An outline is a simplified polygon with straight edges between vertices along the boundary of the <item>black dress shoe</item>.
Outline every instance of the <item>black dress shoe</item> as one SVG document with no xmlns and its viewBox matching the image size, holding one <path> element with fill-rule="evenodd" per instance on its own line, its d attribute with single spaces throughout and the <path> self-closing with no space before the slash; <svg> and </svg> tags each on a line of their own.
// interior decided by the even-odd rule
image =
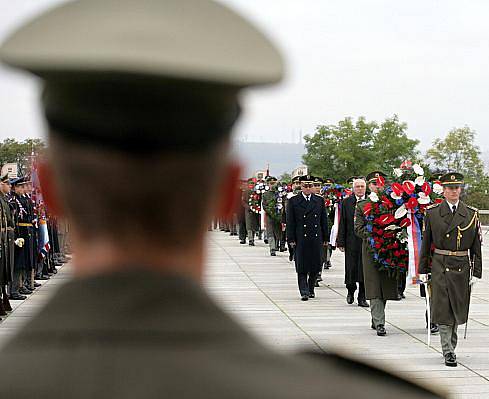
<svg viewBox="0 0 489 399">
<path fill-rule="evenodd" d="M 309 297 L 308 295 L 302 295 L 301 300 L 304 301 L 308 301 Z"/>
<path fill-rule="evenodd" d="M 331 262 L 329 261 L 325 263 L 324 269 L 326 270 L 331 268 Z"/>
<path fill-rule="evenodd" d="M 10 296 L 10 300 L 25 300 L 27 297 L 23 295 L 17 294 L 13 294 Z"/>
<path fill-rule="evenodd" d="M 37 279 L 40 280 L 47 280 L 51 278 L 47 275 L 42 275 L 42 276 Z"/>
<path fill-rule="evenodd" d="M 347 295 L 347 303 L 349 304 L 353 304 L 354 300 L 354 298 L 353 294 L 349 293 Z"/>
<path fill-rule="evenodd" d="M 249 242 L 249 246 L 255 246 L 254 242 Z"/>
<path fill-rule="evenodd" d="M 309 298 L 315 298 L 315 294 L 314 293 L 310 293 L 309 296 Z"/>
<path fill-rule="evenodd" d="M 402 291 L 399 295 L 401 299 L 405 299 L 406 298 L 403 292 Z"/>
<path fill-rule="evenodd" d="M 39 283 L 35 282 L 34 285 L 35 288 L 39 287 L 42 285 Z"/>
<path fill-rule="evenodd" d="M 294 255 L 295 254 L 291 253 L 289 255 L 289 261 L 293 261 L 294 259 Z"/>
<path fill-rule="evenodd" d="M 240 240 L 240 244 L 246 244 L 246 241 L 244 240 Z"/>
<path fill-rule="evenodd" d="M 270 254 L 270 256 L 276 256 L 276 252 L 275 251 L 271 251 Z"/>
<path fill-rule="evenodd" d="M 386 331 L 384 327 L 384 325 L 380 324 L 376 327 L 377 335 L 380 336 L 384 336 L 386 335 Z"/>
<path fill-rule="evenodd" d="M 285 252 L 286 250 L 286 248 L 284 247 L 280 247 L 279 250 L 279 252 Z"/>
<path fill-rule="evenodd" d="M 320 287 L 318 280 L 316 280 L 314 286 L 316 287 Z"/>
<path fill-rule="evenodd" d="M 435 334 L 439 332 L 439 326 L 436 324 L 432 323 L 430 329 L 431 334 Z"/>
<path fill-rule="evenodd" d="M 268 239 L 265 239 L 264 242 L 266 244 L 268 244 Z"/>
<path fill-rule="evenodd" d="M 28 295 L 32 294 L 32 291 L 24 287 L 20 289 L 19 288 L 19 293 L 24 295 Z"/>
<path fill-rule="evenodd" d="M 323 280 L 321 276 L 322 275 L 318 275 L 317 280 L 319 282 L 323 281 Z"/>
<path fill-rule="evenodd" d="M 368 308 L 369 306 L 369 305 L 365 299 L 358 299 L 358 305 L 359 307 L 363 307 Z"/>
<path fill-rule="evenodd" d="M 457 363 L 456 356 L 454 353 L 448 353 L 444 356 L 445 358 L 445 365 L 449 367 L 457 367 Z"/>
</svg>

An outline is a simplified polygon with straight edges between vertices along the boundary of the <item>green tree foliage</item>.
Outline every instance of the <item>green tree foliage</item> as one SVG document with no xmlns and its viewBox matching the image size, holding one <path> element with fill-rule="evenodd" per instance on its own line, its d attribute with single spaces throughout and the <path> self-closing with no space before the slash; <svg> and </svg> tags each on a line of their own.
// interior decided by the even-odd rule
<svg viewBox="0 0 489 399">
<path fill-rule="evenodd" d="M 21 142 L 11 138 L 9 138 L 0 143 L 0 161 L 1 165 L 8 163 L 17 163 L 21 173 L 26 173 L 30 170 L 31 160 L 31 153 L 38 154 L 46 147 L 43 141 L 39 139 L 27 139 Z"/>
<path fill-rule="evenodd" d="M 284 172 L 286 173 L 284 173 L 279 177 L 279 181 L 286 182 L 290 182 L 292 178 L 290 173 Z"/>
<path fill-rule="evenodd" d="M 352 118 L 346 118 L 335 125 L 321 125 L 317 127 L 314 135 L 305 137 L 306 145 L 306 153 L 303 157 L 305 163 L 313 175 L 335 178 L 339 182 L 344 182 L 350 177 L 356 175 L 365 175 L 370 172 L 378 169 L 390 173 L 394 167 L 398 167 L 404 159 L 417 160 L 419 154 L 417 150 L 418 140 L 409 139 L 406 133 L 407 125 L 399 121 L 398 117 L 395 115 L 380 124 L 374 121 L 368 121 L 363 117 L 358 118 L 355 123 Z"/>
<path fill-rule="evenodd" d="M 481 153 L 479 148 L 474 144 L 475 136 L 475 132 L 466 126 L 465 127 L 452 129 L 444 139 L 438 139 L 434 140 L 432 148 L 426 151 L 432 166 L 439 169 L 447 172 L 456 171 L 464 174 L 466 183 L 472 186 L 479 184 L 484 178 L 484 164 L 481 158 Z"/>
</svg>

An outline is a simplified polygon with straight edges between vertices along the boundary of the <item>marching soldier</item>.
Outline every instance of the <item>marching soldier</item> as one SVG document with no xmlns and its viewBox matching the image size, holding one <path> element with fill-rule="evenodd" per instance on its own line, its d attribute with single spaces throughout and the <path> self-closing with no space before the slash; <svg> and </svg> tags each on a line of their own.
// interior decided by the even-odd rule
<svg viewBox="0 0 489 399">
<path fill-rule="evenodd" d="M 314 298 L 315 294 L 314 289 L 316 282 L 317 275 L 322 267 L 322 250 L 328 243 L 329 232 L 327 222 L 327 215 L 323 199 L 313 194 L 313 182 L 311 176 L 307 175 L 300 178 L 302 193 L 290 198 L 287 210 L 287 239 L 289 243 L 295 250 L 295 263 L 301 300 L 306 301 L 310 298 Z"/>
<path fill-rule="evenodd" d="M 266 220 L 265 223 L 268 242 L 270 249 L 270 256 L 276 256 L 276 252 L 279 248 L 278 247 L 281 235 L 281 206 L 279 211 L 277 208 L 277 191 L 276 187 L 278 179 L 272 176 L 267 176 L 266 181 L 270 189 L 263 194 L 262 202 L 265 213 Z"/>
<path fill-rule="evenodd" d="M 330 242 L 327 248 L 324 249 L 324 255 L 323 259 L 324 269 L 326 270 L 331 268 L 331 259 L 333 248 L 335 244 L 334 242 Z M 328 227 L 330 232 L 332 228 L 334 223 L 334 219 L 335 211 L 334 213 L 335 206 L 339 205 L 332 204 L 326 208 L 328 215 Z M 331 178 L 325 178 L 323 182 L 325 186 L 332 186 L 335 182 L 335 180 Z"/>
<path fill-rule="evenodd" d="M 398 296 L 397 279 L 386 272 L 379 270 L 374 260 L 373 255 L 368 240 L 369 236 L 366 230 L 366 222 L 363 211 L 366 200 L 357 202 L 355 212 L 354 229 L 357 236 L 363 239 L 362 252 L 362 259 L 366 299 L 370 300 L 371 313 L 372 319 L 371 328 L 376 330 L 378 336 L 386 336 L 385 323 L 385 307 L 388 300 L 397 300 Z M 385 177 L 385 173 L 378 171 L 374 171 L 367 175 L 367 180 L 370 192 L 377 192 L 377 188 L 376 181 L 379 176 Z"/>
<path fill-rule="evenodd" d="M 2 259 L 1 259 L 4 272 L 2 284 L 1 288 L 2 300 L 0 303 L 0 312 L 2 315 L 6 311 L 10 311 L 12 310 L 6 288 L 7 284 L 10 288 L 11 286 L 13 278 L 13 257 L 15 236 L 14 233 L 14 223 L 11 210 L 6 196 L 11 190 L 8 174 L 6 174 L 0 177 L 0 208 L 1 212 L 2 234 L 1 238 L 2 244 Z"/>
<path fill-rule="evenodd" d="M 457 332 L 458 326 L 467 322 L 469 309 L 471 288 L 476 281 L 482 277 L 481 242 L 478 210 L 459 201 L 464 182 L 462 174 L 453 172 L 442 176 L 441 181 L 445 201 L 431 206 L 427 209 L 424 221 L 424 230 L 419 268 L 420 280 L 424 282 L 428 280 L 427 274 L 431 272 L 432 298 L 432 322 L 439 324 L 440 339 L 446 366 L 455 367 L 457 363 L 455 351 L 458 339 Z"/>
<path fill-rule="evenodd" d="M 249 246 L 255 246 L 254 241 L 256 233 L 260 230 L 260 214 L 255 212 L 250 205 L 250 199 L 254 194 L 254 188 L 255 182 L 253 178 L 247 180 L 248 186 L 243 192 L 242 199 L 242 205 L 245 209 L 245 221 L 248 239 Z"/>
</svg>

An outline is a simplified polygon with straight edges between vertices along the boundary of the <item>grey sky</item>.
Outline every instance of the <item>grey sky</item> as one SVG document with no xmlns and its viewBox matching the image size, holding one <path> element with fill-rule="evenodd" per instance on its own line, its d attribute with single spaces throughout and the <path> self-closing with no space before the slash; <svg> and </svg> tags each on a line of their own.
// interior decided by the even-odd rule
<svg viewBox="0 0 489 399">
<path fill-rule="evenodd" d="M 334 123 L 346 116 L 365 116 L 369 119 L 380 120 L 395 113 L 409 125 L 409 136 L 422 140 L 422 149 L 428 148 L 434 137 L 442 137 L 449 129 L 467 124 L 478 132 L 477 144 L 484 150 L 489 150 L 489 120 L 487 116 L 489 101 L 489 2 L 485 0 L 462 2 L 458 0 L 412 0 L 408 2 L 392 0 L 303 0 L 221 0 L 256 21 L 282 49 L 287 62 L 287 78 L 281 86 L 247 93 L 244 97 L 246 112 L 237 129 L 238 137 L 253 141 L 297 141 L 300 134 L 312 133 L 317 124 Z M 33 80 L 0 68 L 0 138 L 39 136 L 42 129 L 37 114 L 37 100 Z M 30 15 L 60 1 L 56 0 L 0 0 L 0 38 Z"/>
</svg>

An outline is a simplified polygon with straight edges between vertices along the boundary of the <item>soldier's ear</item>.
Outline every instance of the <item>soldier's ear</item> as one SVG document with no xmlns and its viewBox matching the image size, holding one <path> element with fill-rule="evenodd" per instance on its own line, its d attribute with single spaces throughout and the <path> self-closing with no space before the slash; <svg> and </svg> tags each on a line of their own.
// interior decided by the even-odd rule
<svg viewBox="0 0 489 399">
<path fill-rule="evenodd" d="M 233 214 L 237 211 L 239 203 L 241 199 L 241 193 L 239 189 L 239 181 L 242 171 L 241 165 L 235 162 L 229 163 L 224 173 L 222 183 L 219 188 L 219 203 L 217 209 L 217 217 L 222 219 L 231 220 Z"/>
<path fill-rule="evenodd" d="M 49 213 L 60 217 L 63 216 L 62 208 L 58 197 L 54 175 L 52 168 L 45 159 L 39 161 L 38 168 L 38 172 L 43 198 L 43 200 L 47 207 Z"/>
</svg>

